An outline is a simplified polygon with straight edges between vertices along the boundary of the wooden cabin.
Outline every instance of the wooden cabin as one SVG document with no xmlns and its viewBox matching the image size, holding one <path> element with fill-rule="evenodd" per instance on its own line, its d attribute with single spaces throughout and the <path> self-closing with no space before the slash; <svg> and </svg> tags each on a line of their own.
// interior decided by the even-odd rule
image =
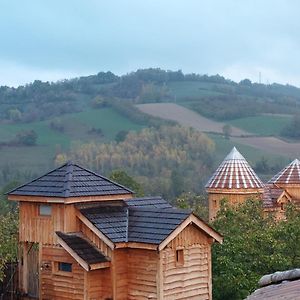
<svg viewBox="0 0 300 300">
<path fill-rule="evenodd" d="M 250 198 L 255 198 L 262 199 L 265 186 L 259 178 L 246 160 L 236 148 L 234 147 L 219 166 L 207 183 L 205 187 L 208 194 L 209 212 L 209 220 L 213 220 L 220 208 L 220 202 L 225 198 L 230 204 L 235 205 L 241 203 Z"/>
<path fill-rule="evenodd" d="M 283 219 L 285 216 L 285 208 L 287 203 L 290 202 L 294 203 L 296 206 L 300 206 L 300 162 L 297 158 L 284 168 L 270 180 L 268 182 L 266 186 L 264 196 L 263 198 L 265 211 L 274 215 L 278 219 Z"/>
<path fill-rule="evenodd" d="M 68 163 L 28 183 L 15 189 L 8 194 L 10 200 L 19 202 L 20 217 L 19 228 L 19 238 L 21 250 L 19 265 L 19 292 L 26 298 L 49 300 L 58 299 L 86 300 L 99 299 L 163 299 L 167 300 L 186 299 L 212 299 L 211 246 L 214 241 L 221 242 L 223 237 L 190 211 L 180 210 L 173 207 L 160 197 L 134 198 L 131 190 L 104 177 L 72 163 Z"/>
</svg>

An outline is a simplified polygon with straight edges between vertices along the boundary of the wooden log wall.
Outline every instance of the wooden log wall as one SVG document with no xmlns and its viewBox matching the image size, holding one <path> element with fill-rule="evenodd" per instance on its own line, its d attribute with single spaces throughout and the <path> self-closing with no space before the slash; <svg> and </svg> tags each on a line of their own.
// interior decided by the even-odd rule
<svg viewBox="0 0 300 300">
<path fill-rule="evenodd" d="M 158 267 L 158 263 L 159 255 L 157 251 L 141 249 L 128 249 L 128 299 L 136 300 L 149 299 L 158 299 L 158 295 L 157 291 L 159 284 L 157 281 Z"/>
<path fill-rule="evenodd" d="M 113 251 L 112 264 L 112 273 L 113 291 L 114 299 L 119 300 L 123 299 L 127 299 L 128 291 L 128 249 L 116 249 Z"/>
<path fill-rule="evenodd" d="M 192 299 L 207 300 L 211 299 L 211 255 L 210 248 L 211 241 L 205 234 L 200 232 L 194 225 L 189 225 L 173 240 L 168 244 L 166 248 L 162 250 L 161 255 L 163 299 L 165 300 L 188 299 Z M 176 250 L 183 250 L 183 264 L 178 264 L 176 256 Z"/>
<path fill-rule="evenodd" d="M 66 300 L 74 299 L 72 300 L 84 300 L 85 271 L 65 250 L 60 247 L 42 247 L 41 262 L 40 282 L 41 290 L 41 300 L 53 300 L 55 299 Z M 55 262 L 61 262 L 72 263 L 72 272 L 61 272 L 56 269 Z"/>
<path fill-rule="evenodd" d="M 87 281 L 87 285 L 86 289 L 87 291 L 87 295 L 85 299 L 92 300 L 109 299 L 113 299 L 112 292 L 112 291 L 111 268 L 105 268 L 103 269 L 95 270 L 87 272 L 86 271 Z"/>
</svg>

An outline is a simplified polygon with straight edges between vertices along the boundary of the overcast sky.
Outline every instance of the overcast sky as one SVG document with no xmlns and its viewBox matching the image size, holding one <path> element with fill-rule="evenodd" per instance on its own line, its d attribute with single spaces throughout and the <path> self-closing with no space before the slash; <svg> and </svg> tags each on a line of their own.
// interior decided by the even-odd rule
<svg viewBox="0 0 300 300">
<path fill-rule="evenodd" d="M 261 71 L 262 83 L 280 82 L 300 86 L 300 23 L 299 19 L 300 1 L 296 0 L 148 0 L 18 0 L 0 0 L 0 85 L 15 85 L 24 84 L 37 79 L 54 81 L 60 79 L 92 74 L 109 70 L 117 74 L 124 74 L 139 68 L 158 67 L 166 69 L 212 75 L 216 73 L 237 81 L 247 78 L 257 82 Z"/>
</svg>

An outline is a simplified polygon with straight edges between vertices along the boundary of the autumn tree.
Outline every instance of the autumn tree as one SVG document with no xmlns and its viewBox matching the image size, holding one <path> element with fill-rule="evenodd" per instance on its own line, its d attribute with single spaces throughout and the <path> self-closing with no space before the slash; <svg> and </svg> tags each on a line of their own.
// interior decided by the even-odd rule
<svg viewBox="0 0 300 300">
<path fill-rule="evenodd" d="M 206 175 L 212 172 L 212 157 L 214 149 L 214 143 L 204 134 L 192 129 L 179 126 L 162 126 L 159 128 L 146 128 L 139 132 L 129 132 L 123 142 L 115 143 L 98 144 L 94 143 L 84 144 L 72 149 L 70 154 L 66 154 L 68 158 L 77 162 L 93 170 L 102 174 L 108 174 L 114 170 L 122 170 L 133 176 L 145 189 L 146 194 L 162 195 L 168 198 L 174 198 L 183 192 L 191 191 L 201 193 L 206 179 Z M 66 158 L 62 153 L 61 157 Z"/>
</svg>

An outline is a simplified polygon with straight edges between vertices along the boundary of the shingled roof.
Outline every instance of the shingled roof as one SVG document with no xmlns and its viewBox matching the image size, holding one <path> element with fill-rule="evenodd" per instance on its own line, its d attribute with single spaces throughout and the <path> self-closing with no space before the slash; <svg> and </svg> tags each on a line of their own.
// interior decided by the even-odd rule
<svg viewBox="0 0 300 300">
<path fill-rule="evenodd" d="M 110 260 L 102 253 L 92 244 L 83 237 L 81 233 L 63 233 L 58 231 L 57 233 L 56 231 L 57 236 L 64 242 L 62 246 L 68 251 L 70 248 L 72 251 L 73 256 L 75 254 L 74 253 L 90 266 L 94 264 L 102 263 L 107 262 Z"/>
<path fill-rule="evenodd" d="M 284 168 L 271 179 L 268 183 L 277 184 L 277 185 L 286 184 L 300 184 L 300 161 L 297 159 L 296 159 L 289 164 L 289 165 Z"/>
<path fill-rule="evenodd" d="M 277 199 L 281 196 L 284 191 L 284 190 L 272 184 L 267 184 L 264 189 L 262 200 L 263 200 L 263 207 L 266 208 L 273 208 L 277 206 L 278 206 Z"/>
<path fill-rule="evenodd" d="M 8 193 L 10 195 L 42 196 L 69 198 L 67 197 L 90 196 L 119 195 L 134 193 L 131 190 L 119 184 L 114 182 L 107 178 L 71 162 L 68 162 L 63 165 L 28 183 L 16 188 Z"/>
<path fill-rule="evenodd" d="M 205 187 L 208 189 L 264 189 L 264 185 L 251 167 L 246 160 L 236 148 L 234 147 L 229 154 L 228 154 L 207 183 Z"/>
<path fill-rule="evenodd" d="M 80 209 L 80 211 L 91 223 L 114 243 L 125 242 L 139 242 L 144 243 L 159 244 L 178 226 L 191 214 L 191 212 L 174 208 L 155 208 L 154 205 L 144 206 L 132 205 L 126 205 L 125 200 L 123 206 L 102 206 Z"/>
<path fill-rule="evenodd" d="M 263 276 L 260 280 L 259 283 L 260 288 L 255 291 L 245 299 L 247 300 L 279 300 L 283 299 L 288 300 L 300 300 L 300 269 L 291 270 L 282 272 L 277 272 Z"/>
</svg>

